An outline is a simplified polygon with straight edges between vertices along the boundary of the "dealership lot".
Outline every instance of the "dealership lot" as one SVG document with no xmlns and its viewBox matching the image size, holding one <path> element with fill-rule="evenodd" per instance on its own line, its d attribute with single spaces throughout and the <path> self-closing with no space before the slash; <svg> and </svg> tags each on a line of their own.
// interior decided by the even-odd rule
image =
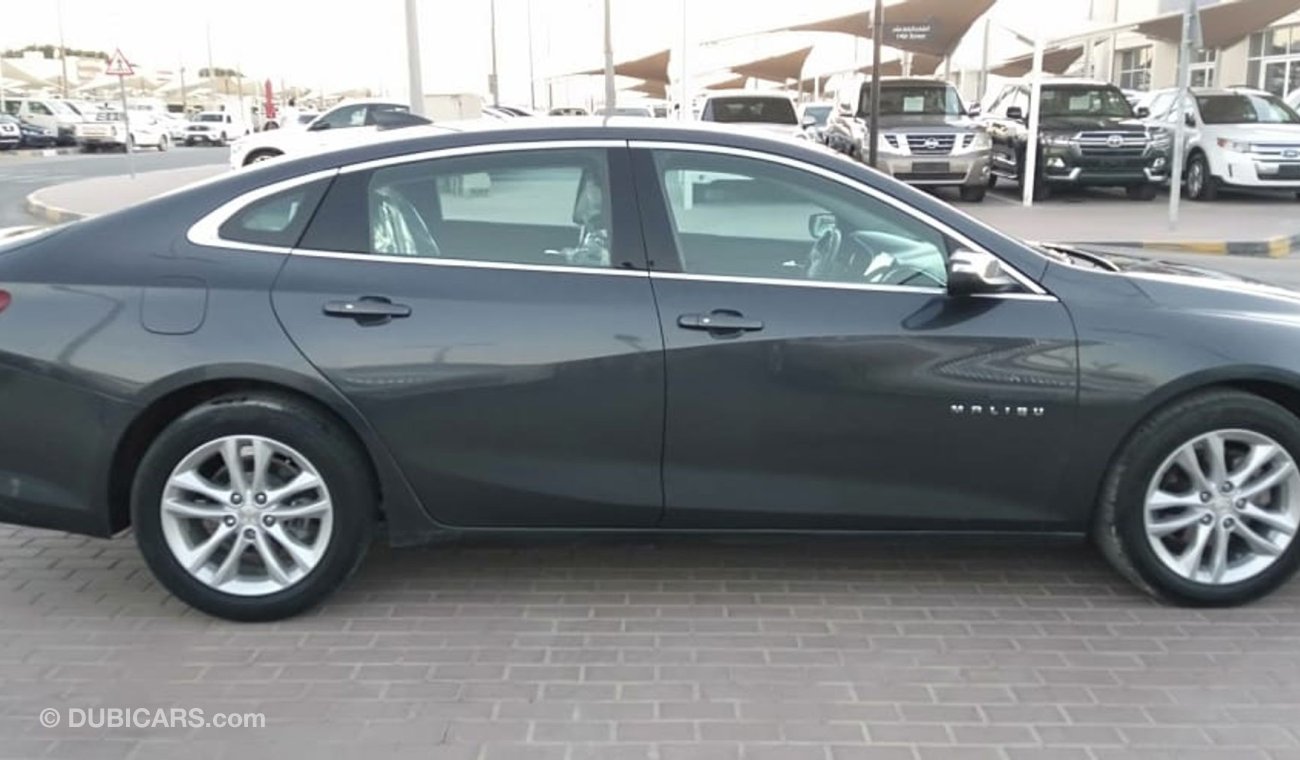
<svg viewBox="0 0 1300 760">
<path fill-rule="evenodd" d="M 654 541 L 452 545 L 399 551 L 377 545 L 357 577 L 326 606 L 306 617 L 268 625 L 239 625 L 209 619 L 170 599 L 150 578 L 129 537 L 106 542 L 4 526 L 0 531 L 0 728 L 0 757 L 271 757 L 312 745 L 314 757 L 355 757 L 359 749 L 422 758 L 1066 758 L 1293 758 L 1300 752 L 1300 586 L 1293 584 L 1250 608 L 1217 611 L 1162 607 L 1129 587 L 1088 547 L 918 540 Z M 42 708 L 179 706 L 213 712 L 263 713 L 266 729 L 136 729 L 43 728 L 36 716 Z"/>
</svg>

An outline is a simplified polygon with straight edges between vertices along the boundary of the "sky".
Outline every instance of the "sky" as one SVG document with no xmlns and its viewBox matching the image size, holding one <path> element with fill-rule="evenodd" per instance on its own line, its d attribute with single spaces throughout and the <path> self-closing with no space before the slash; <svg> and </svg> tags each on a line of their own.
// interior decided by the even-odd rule
<svg viewBox="0 0 1300 760">
<path fill-rule="evenodd" d="M 207 64 L 209 31 L 213 63 L 219 67 L 237 67 L 252 77 L 317 89 L 339 90 L 363 86 L 394 95 L 406 94 L 404 0 L 220 0 L 206 4 L 185 0 L 0 0 L 0 5 L 21 6 L 21 13 L 0 13 L 0 48 L 57 42 L 60 6 L 66 45 L 72 47 L 110 50 L 120 47 L 132 62 L 147 66 L 193 70 Z M 802 0 L 784 3 L 747 0 L 611 0 L 615 58 L 624 61 L 680 44 L 685 6 L 689 64 L 695 72 L 816 42 L 805 72 L 829 72 L 870 56 L 869 46 L 838 35 L 781 35 L 743 39 L 699 49 L 695 42 L 867 9 L 867 0 Z M 551 77 L 602 65 L 603 41 L 602 0 L 496 0 L 498 64 L 503 102 L 528 103 L 530 75 L 541 92 L 549 81 L 562 90 L 575 84 Z M 491 62 L 491 0 L 418 0 L 425 92 L 486 92 Z M 1089 0 L 999 0 L 992 17 L 1021 31 L 1051 33 L 1077 29 L 1087 18 Z M 973 34 L 955 57 L 956 63 L 978 64 L 978 34 Z M 995 33 L 995 45 L 1005 56 L 1021 52 L 1004 31 Z"/>
</svg>

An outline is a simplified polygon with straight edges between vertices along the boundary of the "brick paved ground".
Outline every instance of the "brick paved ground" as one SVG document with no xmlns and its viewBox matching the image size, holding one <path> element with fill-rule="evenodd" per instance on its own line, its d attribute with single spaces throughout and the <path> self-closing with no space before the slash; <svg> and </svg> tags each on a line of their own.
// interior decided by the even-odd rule
<svg viewBox="0 0 1300 760">
<path fill-rule="evenodd" d="M 880 541 L 671 543 L 451 547 L 394 551 L 377 546 L 358 578 L 318 613 L 280 624 L 236 625 L 205 618 L 170 599 L 150 580 L 129 539 L 105 542 L 3 526 L 0 530 L 0 757 L 117 758 L 357 758 L 749 760 L 965 759 L 1300 758 L 1300 581 L 1249 609 L 1202 611 L 1164 608 L 1131 591 L 1086 546 L 894 546 Z M 208 712 L 265 712 L 265 729 L 44 729 L 36 717 L 45 706 L 198 707 Z"/>
</svg>

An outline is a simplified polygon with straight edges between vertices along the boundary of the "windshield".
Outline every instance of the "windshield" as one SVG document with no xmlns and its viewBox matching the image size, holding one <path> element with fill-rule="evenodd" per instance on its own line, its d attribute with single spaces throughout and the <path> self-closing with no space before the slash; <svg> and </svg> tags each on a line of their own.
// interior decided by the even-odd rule
<svg viewBox="0 0 1300 760">
<path fill-rule="evenodd" d="M 905 86 L 882 84 L 880 98 L 880 114 L 886 116 L 957 116 L 962 114 L 962 107 L 955 88 L 943 84 L 929 85 L 909 85 Z M 859 113 L 860 117 L 870 114 L 870 82 L 862 86 Z"/>
<path fill-rule="evenodd" d="M 721 97 L 710 100 L 706 108 L 706 120 L 725 123 L 764 123 L 790 125 L 797 125 L 798 121 L 793 105 L 788 99 L 779 97 Z"/>
<path fill-rule="evenodd" d="M 810 117 L 814 120 L 815 126 L 825 126 L 827 122 L 831 109 L 830 105 L 805 106 L 804 113 L 805 117 Z"/>
<path fill-rule="evenodd" d="M 607 109 L 601 109 L 599 113 L 603 115 L 638 117 L 648 117 L 653 115 L 650 109 L 641 107 L 615 107 L 611 112 Z"/>
<path fill-rule="evenodd" d="M 1044 87 L 1042 94 L 1041 116 L 1084 116 L 1131 118 L 1135 115 L 1131 106 L 1120 90 L 1114 87 L 1090 86 L 1080 86 L 1062 87 Z"/>
<path fill-rule="evenodd" d="M 76 116 L 80 115 L 65 102 L 58 100 L 51 100 L 45 102 L 55 114 L 59 115 Z"/>
<path fill-rule="evenodd" d="M 1300 116 L 1275 96 L 1249 93 L 1236 93 L 1232 94 L 1196 96 L 1196 100 L 1203 120 L 1206 124 L 1235 124 L 1252 123 L 1275 124 L 1300 124 Z"/>
<path fill-rule="evenodd" d="M 195 121 L 202 122 L 223 122 L 224 118 L 224 113 L 201 113 L 196 117 Z"/>
</svg>

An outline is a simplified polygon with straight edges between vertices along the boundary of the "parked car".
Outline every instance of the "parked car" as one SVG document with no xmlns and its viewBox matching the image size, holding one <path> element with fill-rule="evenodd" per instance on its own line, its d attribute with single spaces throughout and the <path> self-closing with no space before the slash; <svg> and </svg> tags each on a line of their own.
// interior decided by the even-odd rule
<svg viewBox="0 0 1300 760">
<path fill-rule="evenodd" d="M 169 112 L 155 115 L 158 121 L 165 129 L 171 143 L 175 145 L 184 144 L 190 121 L 181 114 Z"/>
<path fill-rule="evenodd" d="M 57 130 L 33 124 L 18 122 L 18 127 L 21 137 L 21 148 L 44 149 L 58 146 Z M 5 114 L 2 118 L 13 119 Z"/>
<path fill-rule="evenodd" d="M 500 531 L 762 532 L 925 531 L 1091 536 L 1124 575 L 1162 599 L 1193 605 L 1242 604 L 1279 588 L 1300 565 L 1300 351 L 1300 293 L 1186 267 L 1023 243 L 895 180 L 805 142 L 671 125 L 555 126 L 403 131 L 398 137 L 238 172 L 120 211 L 0 244 L 0 418 L 23 435 L 0 436 L 0 520 L 106 537 L 130 528 L 150 570 L 178 598 L 213 615 L 242 620 L 282 619 L 322 600 L 357 568 L 377 527 L 395 545 Z M 697 196 L 691 176 L 728 176 Z"/>
<path fill-rule="evenodd" d="M 55 132 L 58 145 L 71 145 L 75 143 L 74 126 L 83 120 L 81 115 L 64 101 L 54 98 L 30 98 L 10 99 L 6 98 L 4 105 L 6 114 L 16 117 L 21 122 L 41 127 Z"/>
<path fill-rule="evenodd" d="M 19 147 L 23 141 L 23 136 L 19 121 L 14 117 L 7 114 L 0 114 L 0 150 L 7 150 Z"/>
<path fill-rule="evenodd" d="M 877 145 L 879 169 L 912 184 L 933 187 L 957 187 L 963 201 L 978 202 L 983 200 L 988 187 L 990 146 L 989 134 L 964 105 L 955 87 L 943 80 L 914 77 L 881 77 L 878 121 L 881 137 Z M 861 160 L 869 156 L 870 79 L 858 78 L 839 90 L 836 110 L 828 123 L 826 141 L 831 146 Z"/>
<path fill-rule="evenodd" d="M 238 114 L 228 111 L 203 111 L 191 118 L 185 132 L 185 145 L 190 146 L 198 144 L 223 146 L 253 132 L 247 123 L 240 119 Z"/>
<path fill-rule="evenodd" d="M 793 99 L 789 95 L 764 93 L 753 91 L 735 90 L 708 93 L 700 105 L 700 120 L 736 126 L 749 130 L 755 130 L 788 137 L 798 137 L 802 129 Z"/>
<path fill-rule="evenodd" d="M 1168 176 L 1171 139 L 1164 129 L 1147 126 L 1141 120 L 1146 111 L 1135 112 L 1122 92 L 1112 84 L 1095 80 L 1060 78 L 1042 84 L 1035 197 L 1045 200 L 1053 188 L 1072 186 L 1123 186 L 1131 199 L 1152 200 Z M 1006 85 L 991 103 L 983 119 L 992 139 L 990 186 L 1000 179 L 1021 182 L 1027 150 L 1030 83 L 1019 82 Z"/>
<path fill-rule="evenodd" d="M 808 138 L 820 144 L 826 144 L 825 133 L 828 124 L 828 120 L 833 112 L 835 107 L 834 103 L 821 102 L 802 105 L 799 110 L 799 122 Z"/>
<path fill-rule="evenodd" d="M 1226 187 L 1268 188 L 1292 191 L 1300 198 L 1300 115 L 1274 95 L 1240 90 L 1193 88 L 1182 112 L 1185 121 L 1186 157 L 1185 182 L 1189 199 L 1210 201 L 1216 198 L 1220 189 Z M 1172 131 L 1176 128 L 1179 112 L 1179 89 L 1159 91 L 1150 102 L 1150 123 Z"/>
<path fill-rule="evenodd" d="M 549 116 L 585 116 L 589 115 L 588 111 L 584 108 L 576 107 L 554 107 L 548 113 Z"/>
<path fill-rule="evenodd" d="M 139 148 L 153 148 L 164 152 L 171 146 L 167 127 L 151 114 L 140 111 L 124 112 L 106 110 L 97 113 L 95 121 L 79 123 L 75 131 L 76 142 L 83 152 L 89 153 L 104 150 L 125 150 Z"/>
<path fill-rule="evenodd" d="M 283 129 L 253 134 L 235 142 L 231 147 L 229 161 L 231 168 L 241 168 L 286 155 L 294 156 L 336 148 L 372 139 L 388 120 L 390 126 L 400 123 L 403 127 L 413 122 L 427 124 L 428 120 L 410 113 L 409 105 L 400 102 L 374 99 L 345 101 L 315 118 L 303 129 Z"/>
</svg>

